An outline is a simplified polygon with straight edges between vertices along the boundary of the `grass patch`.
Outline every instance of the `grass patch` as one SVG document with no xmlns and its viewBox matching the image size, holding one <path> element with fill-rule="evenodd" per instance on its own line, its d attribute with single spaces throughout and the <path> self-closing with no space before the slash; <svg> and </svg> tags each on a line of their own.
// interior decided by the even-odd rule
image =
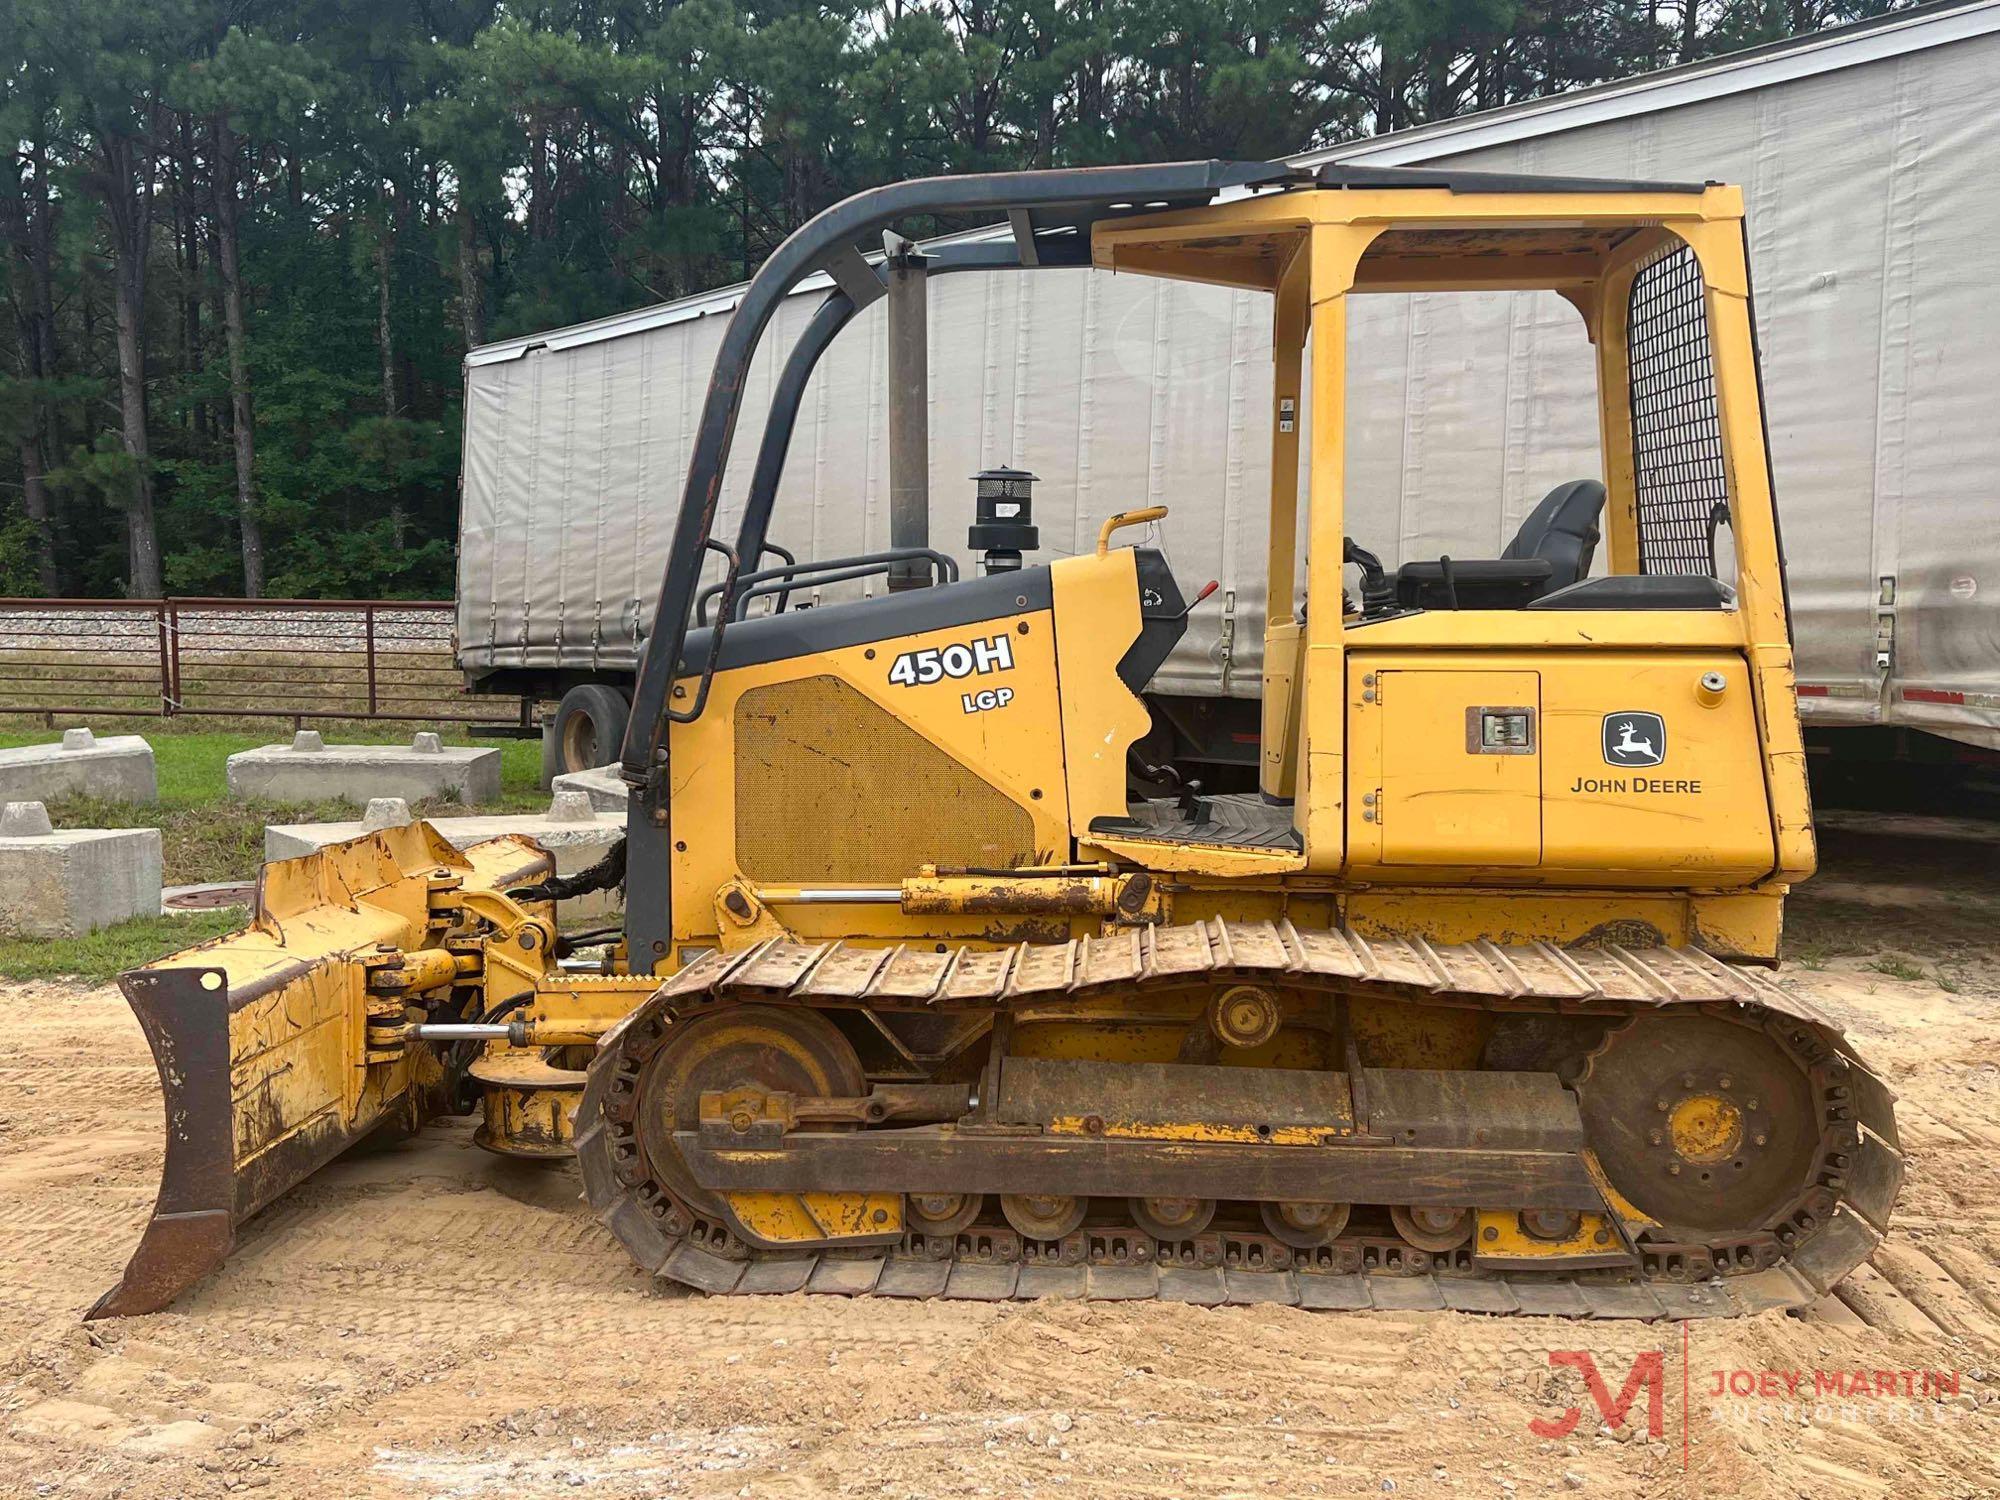
<svg viewBox="0 0 2000 1500">
<path fill-rule="evenodd" d="M 1928 971 L 1916 963 L 1891 954 L 1867 964 L 1866 969 L 1907 982 L 1928 982 L 1948 993 L 1956 994 L 1961 992 L 1961 985 L 1940 966 Z"/>
<path fill-rule="evenodd" d="M 1865 918 L 1856 921 L 1856 915 L 1844 909 L 1826 910 L 1807 895 L 1793 897 L 1786 905 L 1783 933 L 1783 958 L 1811 969 L 1823 969 L 1834 959 L 1856 957 L 1866 954 L 1879 945 L 1879 939 L 1873 939 Z"/>
<path fill-rule="evenodd" d="M 158 804 L 130 804 L 77 795 L 49 804 L 50 817 L 58 828 L 158 827 L 162 833 L 165 881 L 172 885 L 253 878 L 263 859 L 263 833 L 266 825 L 356 820 L 362 808 L 337 799 L 293 804 L 235 802 L 226 796 L 226 763 L 229 755 L 266 744 L 290 742 L 285 724 L 236 721 L 192 727 L 188 721 L 91 718 L 88 725 L 99 735 L 142 734 L 154 750 L 160 797 Z M 446 743 L 498 748 L 502 758 L 502 791 L 499 801 L 471 806 L 447 800 L 427 800 L 412 806 L 417 816 L 449 816 L 473 812 L 534 812 L 546 809 L 548 794 L 540 789 L 540 744 L 532 740 L 472 740 L 461 725 L 438 730 Z M 333 722 L 321 728 L 328 743 L 406 744 L 417 726 Z M 59 718 L 56 729 L 22 728 L 0 728 L 0 748 L 49 743 L 72 721 Z"/>
<path fill-rule="evenodd" d="M 1813 930 L 1807 923 L 1791 921 L 1792 915 L 1789 911 L 1783 938 L 1783 958 L 1809 969 L 1820 970 L 1825 968 L 1831 959 L 1852 954 L 1858 950 L 1833 938 L 1823 931 Z"/>
<path fill-rule="evenodd" d="M 224 907 L 168 916 L 143 917 L 103 928 L 81 937 L 54 939 L 9 938 L 0 941 L 0 978 L 13 981 L 73 978 L 97 985 L 124 971 L 160 959 L 176 951 L 242 927 L 249 917 L 244 907 Z"/>
<path fill-rule="evenodd" d="M 1920 982 L 1930 978 L 1923 969 L 1914 963 L 1889 955 L 1866 965 L 1867 969 L 1907 982 Z"/>
</svg>

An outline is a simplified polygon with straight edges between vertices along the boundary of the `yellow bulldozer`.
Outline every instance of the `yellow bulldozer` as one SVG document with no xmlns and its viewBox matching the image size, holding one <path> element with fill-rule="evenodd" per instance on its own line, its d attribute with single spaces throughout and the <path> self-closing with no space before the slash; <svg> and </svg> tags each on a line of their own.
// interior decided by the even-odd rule
<svg viewBox="0 0 2000 1500">
<path fill-rule="evenodd" d="M 1662 1318 L 1805 1305 L 1871 1254 L 1902 1183 L 1891 1096 L 1824 1015 L 1774 981 L 1784 895 L 1815 863 L 1778 530 L 1766 453 L 1740 192 L 1727 186 L 1208 162 L 941 178 L 870 190 L 823 212 L 778 249 L 746 289 L 716 355 L 622 751 L 627 838 L 596 872 L 560 880 L 534 844 L 503 838 L 460 853 L 422 824 L 265 867 L 250 928 L 124 976 L 161 1071 L 168 1147 L 156 1214 L 99 1316 L 153 1311 L 223 1261 L 245 1219 L 350 1146 L 458 1110 L 480 1110 L 479 1144 L 510 1156 L 578 1160 L 588 1202 L 646 1272 L 705 1291 L 1000 1298 L 1063 1295 Z M 929 275 L 1081 267 L 1268 293 L 1272 332 L 1268 586 L 1257 786 L 1223 791 L 1139 754 L 1150 720 L 1140 695 L 1195 609 L 1157 549 L 1126 544 L 1160 507 L 1112 515 L 1085 554 L 1022 566 L 1035 541 L 1001 474 L 980 506 L 981 576 L 963 578 L 938 554 L 934 585 L 800 609 L 810 590 L 908 565 L 909 551 L 768 566 L 767 524 L 799 402 L 821 352 L 888 279 L 866 247 L 886 230 L 942 221 L 1007 225 L 930 246 Z M 1381 562 L 1343 524 L 1351 300 L 1371 294 L 1551 290 L 1572 305 L 1593 347 L 1603 475 L 1551 491 L 1498 556 Z M 722 482 L 752 357 L 780 302 L 819 275 L 832 286 L 779 369 L 733 543 L 715 536 Z M 612 883 L 625 887 L 623 930 L 597 960 L 557 923 L 561 901 Z"/>
</svg>

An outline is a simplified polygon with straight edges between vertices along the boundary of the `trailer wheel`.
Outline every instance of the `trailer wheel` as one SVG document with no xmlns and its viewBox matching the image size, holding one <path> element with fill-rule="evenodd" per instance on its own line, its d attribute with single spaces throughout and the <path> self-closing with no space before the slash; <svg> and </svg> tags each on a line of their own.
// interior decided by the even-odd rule
<svg viewBox="0 0 2000 1500">
<path fill-rule="evenodd" d="M 545 733 L 545 743 L 553 753 L 544 758 L 552 763 L 556 775 L 596 768 L 617 759 L 630 710 L 625 695 L 613 688 L 595 683 L 575 686 L 565 693 Z"/>
</svg>

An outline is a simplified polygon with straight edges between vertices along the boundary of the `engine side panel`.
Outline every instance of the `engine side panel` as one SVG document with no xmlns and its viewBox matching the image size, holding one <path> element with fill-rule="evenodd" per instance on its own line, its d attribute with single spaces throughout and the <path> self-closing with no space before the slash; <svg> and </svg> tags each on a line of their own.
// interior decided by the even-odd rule
<svg viewBox="0 0 2000 1500">
<path fill-rule="evenodd" d="M 1355 652 L 1348 659 L 1350 875 L 1385 883 L 1458 882 L 1709 887 L 1745 886 L 1770 876 L 1776 863 L 1769 795 L 1747 665 L 1739 653 L 1705 648 L 1670 652 L 1601 651 L 1522 654 Z"/>
</svg>

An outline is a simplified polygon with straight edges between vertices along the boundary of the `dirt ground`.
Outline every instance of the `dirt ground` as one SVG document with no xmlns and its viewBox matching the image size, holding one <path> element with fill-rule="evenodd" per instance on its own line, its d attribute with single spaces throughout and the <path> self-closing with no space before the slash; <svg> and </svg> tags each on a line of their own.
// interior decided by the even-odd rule
<svg viewBox="0 0 2000 1500">
<path fill-rule="evenodd" d="M 454 1125 L 391 1153 L 335 1165 L 252 1224 L 230 1265 L 164 1315 L 85 1327 L 79 1313 L 116 1277 L 150 1207 L 160 1148 L 159 1100 L 142 1038 L 115 992 L 41 984 L 12 990 L 0 1080 L 0 1494 L 76 1496 L 289 1495 L 328 1497 L 981 1495 L 1176 1496 L 1627 1494 L 1781 1496 L 2000 1495 L 2000 873 L 1990 832 L 1931 820 L 1828 820 L 1826 876 L 1794 899 L 1795 979 L 1829 1009 L 1897 1090 L 1910 1173 L 1896 1230 L 1870 1266 L 1808 1316 L 1673 1325 L 1066 1302 L 997 1305 L 794 1297 L 714 1300 L 648 1285 L 580 1206 L 574 1172 L 497 1162 Z M 1614 1398 L 1642 1355 L 1659 1355 L 1660 1433 L 1649 1434 L 1647 1383 L 1618 1427 L 1607 1427 L 1566 1351 L 1587 1351 Z M 1566 1436 L 1540 1437 L 1529 1424 L 1583 1413 Z"/>
</svg>

